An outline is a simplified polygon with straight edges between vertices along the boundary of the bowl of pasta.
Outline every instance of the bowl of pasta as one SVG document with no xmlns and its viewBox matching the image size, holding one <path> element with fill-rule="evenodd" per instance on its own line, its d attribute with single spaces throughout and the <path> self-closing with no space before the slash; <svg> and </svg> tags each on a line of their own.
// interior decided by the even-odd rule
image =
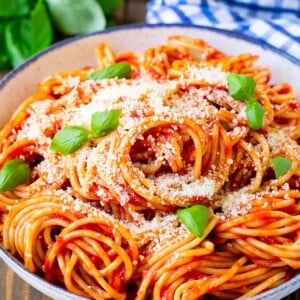
<svg viewBox="0 0 300 300">
<path fill-rule="evenodd" d="M 18 275 L 37 289 L 55 299 L 261 299 L 281 299 L 300 288 L 300 237 L 300 127 L 299 80 L 300 66 L 288 55 L 251 39 L 225 31 L 203 27 L 171 25 L 159 26 L 138 25 L 115 28 L 63 41 L 29 60 L 8 74 L 0 83 L 1 126 L 0 171 L 0 256 Z"/>
</svg>

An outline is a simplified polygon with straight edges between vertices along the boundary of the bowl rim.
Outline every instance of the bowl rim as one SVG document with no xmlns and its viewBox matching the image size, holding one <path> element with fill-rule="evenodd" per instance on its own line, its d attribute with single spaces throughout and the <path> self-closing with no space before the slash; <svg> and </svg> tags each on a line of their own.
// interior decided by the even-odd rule
<svg viewBox="0 0 300 300">
<path fill-rule="evenodd" d="M 112 32 L 136 29 L 150 28 L 170 28 L 174 27 L 179 28 L 190 28 L 194 29 L 205 30 L 217 33 L 227 35 L 234 38 L 243 40 L 261 47 L 266 50 L 273 52 L 285 58 L 296 65 L 300 65 L 300 60 L 299 60 L 286 52 L 271 45 L 266 43 L 262 40 L 252 37 L 240 32 L 237 32 L 226 29 L 212 27 L 203 25 L 183 24 L 178 23 L 166 24 L 148 24 L 138 23 L 136 24 L 132 24 L 120 25 L 105 29 L 105 30 L 89 33 L 77 35 L 57 42 L 51 45 L 47 48 L 36 54 L 26 60 L 21 64 L 7 73 L 0 81 L 0 90 L 7 84 L 10 79 L 40 57 L 54 50 L 62 47 L 73 42 L 93 36 L 99 35 L 99 36 L 107 34 Z"/>
<path fill-rule="evenodd" d="M 83 39 L 93 36 L 98 36 L 105 35 L 112 32 L 131 30 L 159 28 L 187 28 L 203 30 L 214 32 L 220 34 L 227 35 L 234 38 L 243 40 L 267 50 L 285 58 L 296 65 L 300 67 L 300 61 L 286 52 L 255 38 L 239 32 L 234 32 L 226 29 L 216 28 L 208 26 L 176 23 L 168 24 L 148 24 L 138 23 L 136 24 L 119 25 L 103 30 L 79 35 L 54 43 L 46 49 L 31 57 L 21 64 L 6 74 L 0 81 L 0 92 L 16 75 L 38 59 L 54 50 Z M 87 298 L 74 294 L 61 287 L 48 282 L 42 277 L 26 269 L 23 264 L 8 252 L 4 247 L 0 245 L 0 257 L 9 267 L 14 272 L 25 281 L 36 289 L 43 293 L 41 289 L 36 286 L 39 285 L 54 294 L 59 295 L 60 293 L 64 294 L 64 299 L 77 300 L 83 300 Z M 291 291 L 289 294 L 300 288 L 300 274 L 298 274 L 281 285 L 261 293 L 248 299 L 255 300 L 270 299 L 271 295 L 276 300 L 276 294 L 288 288 L 287 285 L 289 286 Z M 38 283 L 33 284 L 29 281 L 30 279 L 34 280 Z M 294 288 L 296 283 L 299 285 L 296 289 Z M 25 280 L 25 276 L 29 276 L 29 279 Z"/>
<path fill-rule="evenodd" d="M 32 287 L 33 287 L 41 293 L 47 296 L 51 296 L 55 295 L 64 294 L 65 298 L 63 299 L 74 300 L 84 300 L 89 299 L 70 292 L 67 290 L 57 285 L 53 284 L 49 282 L 41 276 L 35 273 L 30 272 L 20 261 L 10 254 L 7 250 L 0 246 L 0 257 L 11 270 L 20 278 L 26 282 Z M 43 287 L 43 292 L 42 290 L 40 287 Z"/>
</svg>

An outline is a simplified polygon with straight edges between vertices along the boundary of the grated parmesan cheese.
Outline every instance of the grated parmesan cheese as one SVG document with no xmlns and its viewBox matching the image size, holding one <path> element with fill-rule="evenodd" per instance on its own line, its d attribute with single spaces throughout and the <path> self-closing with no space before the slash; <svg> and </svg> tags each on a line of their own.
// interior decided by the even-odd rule
<svg viewBox="0 0 300 300">
<path fill-rule="evenodd" d="M 223 71 L 222 70 L 221 68 L 217 67 L 203 67 L 199 68 L 199 66 L 191 65 L 187 67 L 187 72 L 185 73 L 189 76 L 187 81 L 198 82 L 204 82 L 209 84 L 213 84 L 218 86 L 227 87 L 227 73 Z"/>
<path fill-rule="evenodd" d="M 76 190 L 87 194 L 91 193 L 105 206 L 109 192 L 105 189 L 105 185 L 117 181 L 121 173 L 119 169 L 120 157 L 117 147 L 111 146 L 113 140 L 109 136 L 87 144 L 71 156 L 73 169 L 71 169 L 68 159 L 52 153 L 48 149 L 53 134 L 60 128 L 71 125 L 83 126 L 90 129 L 92 116 L 95 112 L 121 108 L 120 124 L 116 131 L 120 141 L 128 132 L 136 134 L 130 139 L 132 147 L 138 142 L 146 140 L 147 144 L 154 145 L 157 141 L 154 135 L 150 134 L 146 137 L 142 134 L 145 128 L 139 125 L 144 118 L 151 117 L 155 120 L 162 120 L 169 122 L 176 120 L 179 124 L 183 124 L 186 118 L 196 121 L 211 137 L 214 133 L 211 124 L 218 119 L 219 105 L 236 115 L 231 124 L 237 126 L 240 118 L 245 120 L 245 104 L 230 97 L 227 91 L 227 73 L 216 67 L 190 65 L 182 77 L 173 79 L 161 79 L 157 80 L 149 77 L 130 79 L 106 79 L 99 81 L 86 80 L 81 82 L 79 77 L 68 76 L 64 80 L 63 87 L 68 88 L 68 92 L 57 100 L 47 99 L 34 102 L 28 106 L 28 113 L 30 117 L 25 119 L 22 125 L 16 132 L 17 140 L 27 138 L 35 140 L 42 146 L 43 160 L 35 166 L 34 173 L 44 176 L 38 187 L 41 191 L 56 183 L 72 176 L 79 186 Z M 218 183 L 210 176 L 203 176 L 196 180 L 193 177 L 193 166 L 184 166 L 186 172 L 178 173 L 167 172 L 150 176 L 146 176 L 139 166 L 132 163 L 136 176 L 147 182 L 146 190 L 151 196 L 158 195 L 163 199 L 169 199 L 165 204 L 162 199 L 162 205 L 169 205 L 175 200 L 183 206 L 191 204 L 193 198 L 204 198 L 210 201 L 215 201 L 215 194 Z M 223 197 L 222 202 L 223 216 L 233 216 L 245 213 L 251 206 L 252 196 L 239 191 Z M 122 180 L 114 185 L 113 198 L 117 198 L 120 205 L 124 206 L 130 202 L 131 197 Z M 276 132 L 268 134 L 267 139 L 271 147 L 276 148 L 286 139 L 286 134 Z M 171 156 L 177 151 L 169 140 L 164 143 L 166 154 L 162 151 L 156 159 L 163 164 L 168 160 L 167 155 Z M 245 137 L 248 132 L 247 127 L 235 126 L 233 130 L 228 132 L 229 138 Z M 166 220 L 160 219 L 152 222 L 146 222 L 148 227 L 158 223 L 161 227 Z M 77 199 L 73 205 L 74 210 L 80 211 L 83 204 Z M 131 184 L 133 189 L 140 185 L 139 179 L 133 178 Z M 181 126 L 173 125 L 173 131 L 180 130 Z M 227 162 L 230 166 L 235 164 L 230 157 Z M 217 167 L 213 164 L 210 169 L 213 173 Z M 169 223 L 175 221 L 170 217 Z M 204 84 L 192 85 L 196 82 Z M 216 155 L 221 155 L 217 150 Z"/>
</svg>

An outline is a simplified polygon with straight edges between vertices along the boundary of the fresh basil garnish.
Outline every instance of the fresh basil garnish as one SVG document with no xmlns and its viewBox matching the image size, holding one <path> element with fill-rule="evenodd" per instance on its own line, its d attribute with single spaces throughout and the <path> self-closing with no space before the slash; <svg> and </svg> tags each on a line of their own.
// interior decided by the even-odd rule
<svg viewBox="0 0 300 300">
<path fill-rule="evenodd" d="M 112 110 L 100 112 L 95 112 L 92 116 L 91 125 L 91 129 L 94 137 L 99 138 L 97 137 L 102 137 L 106 135 L 117 128 L 119 124 L 119 119 L 121 114 L 121 110 L 117 109 L 113 110 Z"/>
<path fill-rule="evenodd" d="M 272 158 L 271 162 L 275 173 L 276 178 L 278 178 L 282 176 L 288 172 L 291 168 L 292 167 L 292 163 L 290 159 L 285 157 L 279 156 L 275 156 L 277 157 Z"/>
<path fill-rule="evenodd" d="M 230 94 L 234 99 L 242 101 L 250 100 L 254 95 L 256 84 L 253 78 L 249 76 L 238 74 L 233 73 L 229 73 L 227 76 L 228 88 Z"/>
<path fill-rule="evenodd" d="M 197 237 L 202 237 L 204 233 L 209 217 L 210 213 L 209 208 L 203 205 L 196 205 L 186 208 L 181 208 L 177 210 L 177 214 L 180 220 L 186 227 L 189 231 Z"/>
<path fill-rule="evenodd" d="M 31 170 L 28 164 L 24 161 L 20 159 L 12 159 L 5 163 L 3 167 L 0 171 L 0 191 L 7 191 L 11 190 L 15 188 L 19 185 L 30 181 L 31 174 Z"/>
<path fill-rule="evenodd" d="M 50 150 L 66 155 L 73 153 L 81 147 L 88 141 L 94 138 L 102 137 L 106 135 L 117 128 L 119 124 L 119 119 L 121 114 L 121 110 L 117 109 L 100 112 L 96 112 L 92 115 L 91 126 L 91 131 L 81 126 L 68 126 L 62 129 L 55 134 L 51 142 L 50 146 Z"/>
<path fill-rule="evenodd" d="M 127 78 L 130 76 L 131 72 L 131 67 L 128 63 L 124 62 L 120 62 L 115 64 L 111 65 L 104 69 L 95 72 L 88 75 L 86 79 L 93 80 L 109 79 L 116 78 Z"/>
<path fill-rule="evenodd" d="M 260 129 L 263 125 L 264 115 L 265 113 L 263 108 L 261 104 L 258 102 L 254 100 L 247 102 L 246 110 L 246 114 L 249 126 L 253 129 L 256 130 Z"/>
<path fill-rule="evenodd" d="M 255 92 L 256 84 L 253 78 L 249 76 L 238 74 L 232 73 L 227 74 L 227 82 L 229 94 L 235 99 L 241 101 L 247 101 L 246 110 L 246 114 L 249 126 L 255 130 L 261 129 L 263 127 L 264 115 L 265 113 L 263 107 L 255 98 Z"/>
<path fill-rule="evenodd" d="M 55 152 L 58 152 L 64 155 L 70 154 L 73 153 L 86 143 L 87 141 L 92 139 L 92 134 L 86 128 L 79 126 L 67 126 L 57 132 L 52 140 L 50 145 L 50 149 Z"/>
</svg>

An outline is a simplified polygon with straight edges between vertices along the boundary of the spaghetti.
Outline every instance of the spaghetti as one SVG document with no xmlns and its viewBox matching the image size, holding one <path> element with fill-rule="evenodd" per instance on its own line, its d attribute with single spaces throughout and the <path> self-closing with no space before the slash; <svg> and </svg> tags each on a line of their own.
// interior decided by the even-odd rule
<svg viewBox="0 0 300 300">
<path fill-rule="evenodd" d="M 248 53 L 231 57 L 201 40 L 179 36 L 170 36 L 166 43 L 147 50 L 143 54 L 130 52 L 116 53 L 104 42 L 97 49 L 98 67 L 60 73 L 50 76 L 40 83 L 35 94 L 22 103 L 11 119 L 0 132 L 0 166 L 13 159 L 20 159 L 29 164 L 32 171 L 30 181 L 0 194 L 0 229 L 2 246 L 24 263 L 26 268 L 75 294 L 94 299 L 205 299 L 211 297 L 218 299 L 246 299 L 281 284 L 291 278 L 300 267 L 300 183 L 299 179 L 300 155 L 300 107 L 296 95 L 287 83 L 270 84 L 271 73 L 268 68 L 254 65 L 259 56 Z M 104 135 L 91 138 L 69 156 L 53 151 L 49 147 L 56 133 L 70 125 L 91 130 L 91 119 L 94 112 L 121 110 L 118 128 Z M 230 94 L 226 77 L 230 73 L 245 75 L 255 80 L 255 99 L 264 111 L 263 126 L 257 130 L 251 129 L 246 103 L 234 99 Z M 194 237 L 176 215 L 177 209 L 189 207 L 199 203 L 210 208 L 210 215 L 202 236 Z M 129 63 L 132 71 L 129 78 L 92 80 L 88 78 L 89 74 L 120 62 Z M 274 158 L 289 163 L 288 167 L 277 176 Z"/>
</svg>

